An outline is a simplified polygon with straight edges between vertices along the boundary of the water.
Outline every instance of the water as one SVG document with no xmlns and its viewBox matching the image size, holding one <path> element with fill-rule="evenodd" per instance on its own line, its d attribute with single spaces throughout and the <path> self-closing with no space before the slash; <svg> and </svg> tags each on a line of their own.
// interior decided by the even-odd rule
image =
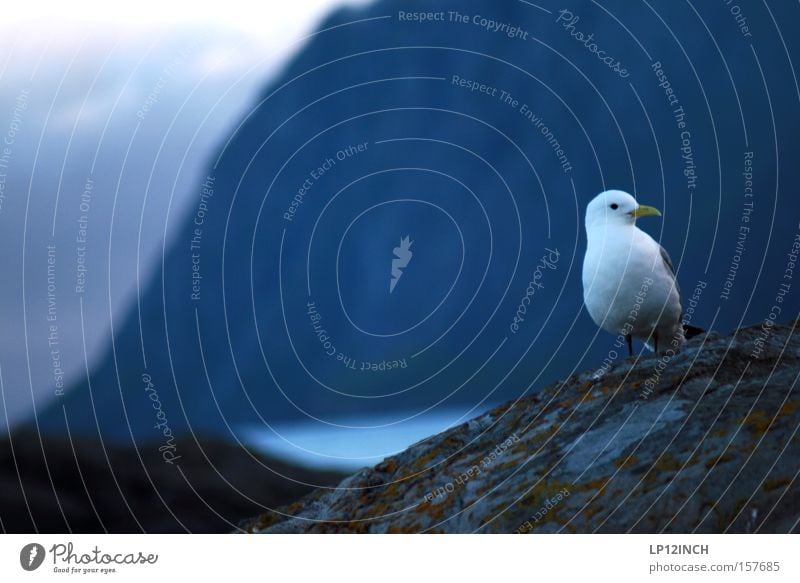
<svg viewBox="0 0 800 583">
<path fill-rule="evenodd" d="M 429 412 L 413 417 L 414 413 L 376 415 L 341 418 L 330 424 L 325 424 L 315 420 L 282 422 L 269 427 L 249 424 L 241 427 L 241 436 L 245 444 L 262 453 L 296 464 L 308 467 L 352 472 L 361 468 L 374 465 L 386 458 L 402 451 L 412 444 L 465 422 L 489 410 L 491 405 L 473 410 L 455 408 Z"/>
</svg>

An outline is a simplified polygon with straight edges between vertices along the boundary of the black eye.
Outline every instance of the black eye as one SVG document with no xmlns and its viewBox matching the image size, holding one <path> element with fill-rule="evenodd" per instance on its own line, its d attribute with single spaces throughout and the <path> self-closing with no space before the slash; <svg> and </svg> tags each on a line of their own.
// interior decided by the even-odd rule
<svg viewBox="0 0 800 583">
<path fill-rule="evenodd" d="M 614 203 L 610 205 L 610 208 L 613 210 L 617 210 L 619 208 L 618 205 L 619 204 Z"/>
</svg>

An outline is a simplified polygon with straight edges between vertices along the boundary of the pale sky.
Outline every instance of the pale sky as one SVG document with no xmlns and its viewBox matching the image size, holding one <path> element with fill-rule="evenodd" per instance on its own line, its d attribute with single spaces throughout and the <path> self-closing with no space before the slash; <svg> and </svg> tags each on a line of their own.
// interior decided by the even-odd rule
<svg viewBox="0 0 800 583">
<path fill-rule="evenodd" d="M 13 46 L 12 51 L 39 48 L 45 38 L 50 49 L 57 48 L 58 42 L 71 43 L 77 35 L 84 35 L 88 30 L 100 37 L 122 31 L 135 33 L 142 30 L 158 28 L 197 29 L 212 28 L 220 33 L 229 32 L 237 33 L 260 45 L 259 57 L 276 63 L 282 61 L 298 49 L 304 38 L 311 33 L 322 18 L 337 6 L 347 5 L 354 6 L 369 4 L 372 0 L 302 0 L 258 2 L 251 0 L 135 0 L 27 0 L 20 2 L 10 2 L 3 6 L 0 21 L 0 51 L 9 44 Z"/>
<path fill-rule="evenodd" d="M 99 0 L 26 0 L 22 2 L 11 2 L 4 6 L 0 26 L 17 25 L 22 21 L 45 20 L 64 26 L 73 23 L 92 21 L 99 22 L 114 22 L 122 24 L 214 24 L 257 34 L 268 32 L 280 31 L 284 39 L 291 38 L 308 29 L 310 25 L 334 6 L 342 4 L 366 4 L 370 0 L 293 0 L 289 2 L 255 2 L 251 0 L 192 0 L 138 0 L 134 2 Z"/>
</svg>

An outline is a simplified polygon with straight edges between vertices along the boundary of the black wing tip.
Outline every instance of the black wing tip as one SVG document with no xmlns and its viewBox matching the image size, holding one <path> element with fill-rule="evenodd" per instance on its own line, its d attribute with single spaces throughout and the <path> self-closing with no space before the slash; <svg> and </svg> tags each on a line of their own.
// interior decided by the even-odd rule
<svg viewBox="0 0 800 583">
<path fill-rule="evenodd" d="M 683 324 L 684 335 L 687 340 L 705 333 L 707 331 L 699 327 L 688 324 Z"/>
</svg>

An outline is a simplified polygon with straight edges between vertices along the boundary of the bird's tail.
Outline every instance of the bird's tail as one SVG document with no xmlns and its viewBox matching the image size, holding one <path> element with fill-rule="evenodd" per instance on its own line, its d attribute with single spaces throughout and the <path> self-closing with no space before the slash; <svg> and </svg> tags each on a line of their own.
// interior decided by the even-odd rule
<svg viewBox="0 0 800 583">
<path fill-rule="evenodd" d="M 706 332 L 705 330 L 699 327 L 688 324 L 683 324 L 684 336 L 687 340 Z"/>
</svg>

